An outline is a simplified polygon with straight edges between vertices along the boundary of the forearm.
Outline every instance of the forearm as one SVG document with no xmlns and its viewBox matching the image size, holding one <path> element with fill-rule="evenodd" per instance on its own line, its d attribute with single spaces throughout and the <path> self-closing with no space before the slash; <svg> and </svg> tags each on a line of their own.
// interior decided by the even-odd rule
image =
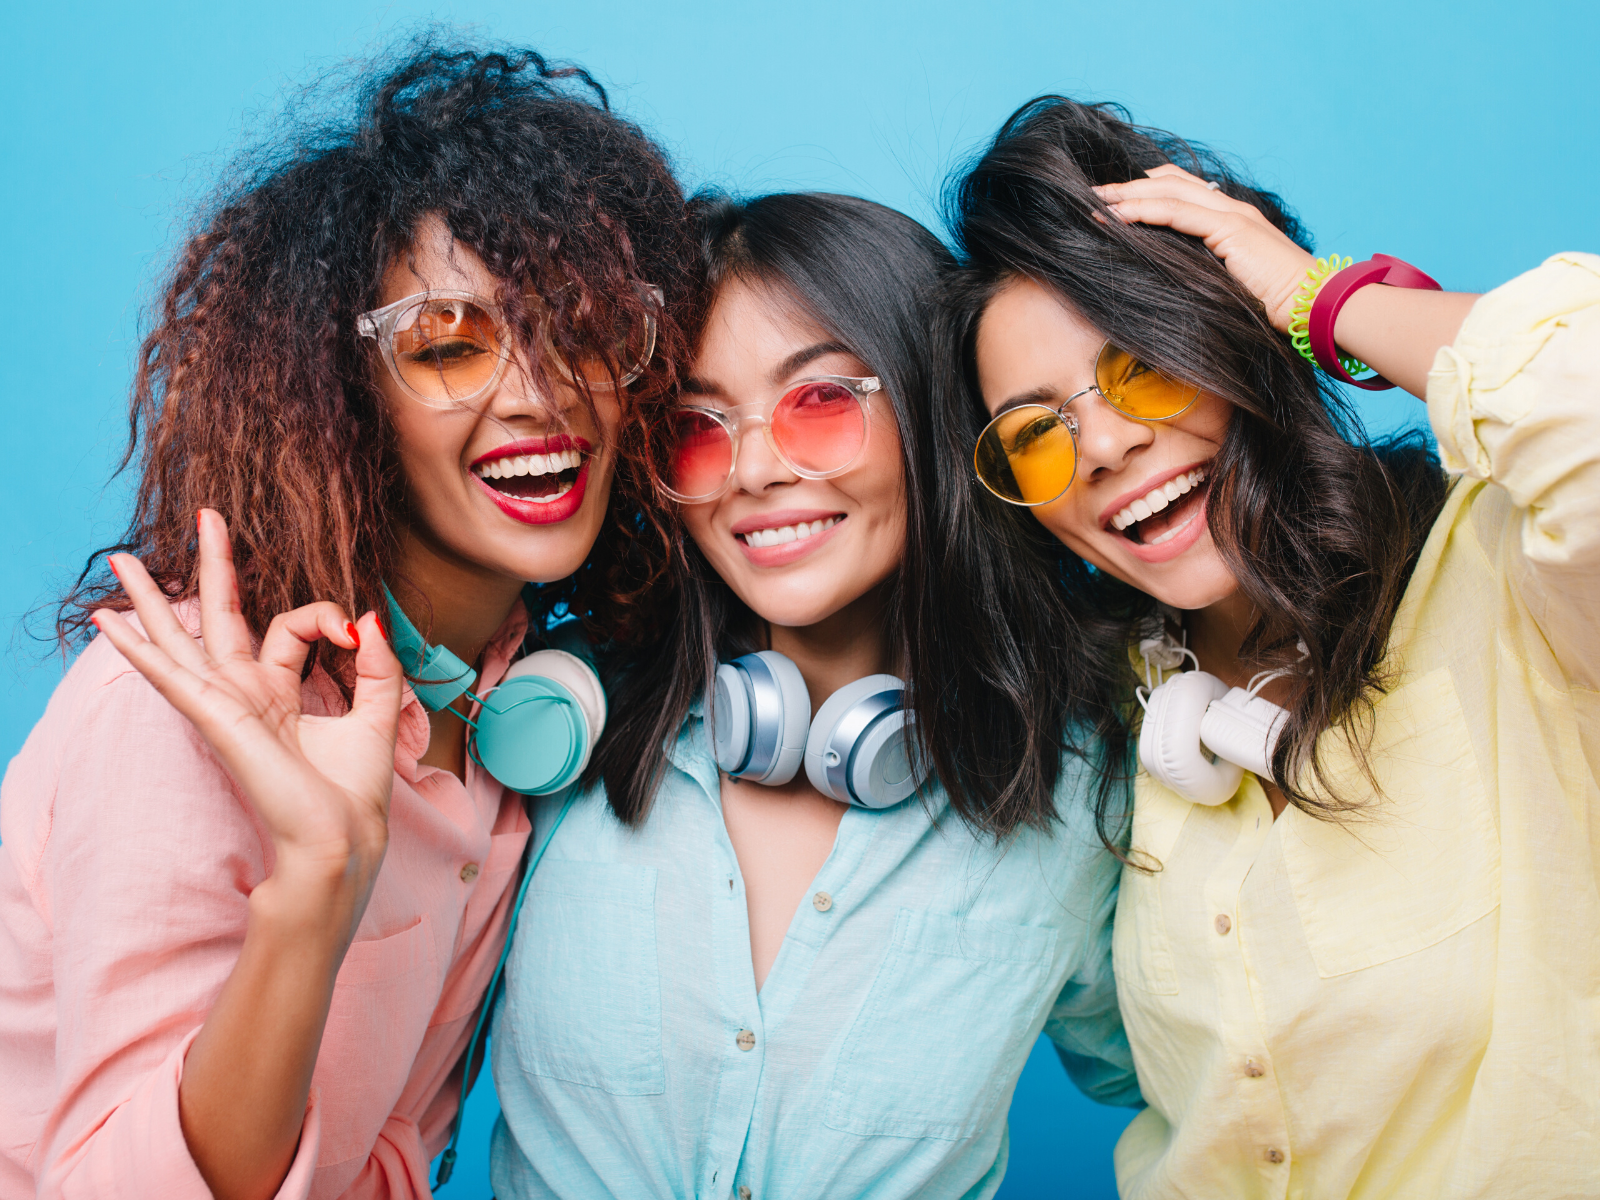
<svg viewBox="0 0 1600 1200">
<path fill-rule="evenodd" d="M 252 1200 L 274 1196 L 294 1161 L 314 1070 L 338 972 L 355 922 L 351 889 L 295 884 L 277 873 L 252 893 L 249 923 L 240 956 L 185 1060 L 179 1096 L 180 1120 L 191 1158 L 218 1200 Z"/>
<path fill-rule="evenodd" d="M 1465 318 L 1478 298 L 1477 294 L 1428 291 L 1373 284 L 1354 291 L 1339 312 L 1334 329 L 1335 342 L 1342 351 L 1361 360 L 1390 381 L 1419 398 L 1425 398 L 1428 376 L 1439 348 L 1453 343 Z"/>
</svg>

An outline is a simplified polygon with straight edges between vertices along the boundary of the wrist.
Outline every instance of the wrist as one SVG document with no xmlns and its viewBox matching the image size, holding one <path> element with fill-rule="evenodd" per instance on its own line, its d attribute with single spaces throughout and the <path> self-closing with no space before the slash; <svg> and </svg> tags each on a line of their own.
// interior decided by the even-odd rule
<svg viewBox="0 0 1600 1200">
<path fill-rule="evenodd" d="M 341 854 L 320 853 L 312 855 L 280 851 L 271 875 L 250 892 L 251 922 L 299 938 L 308 937 L 314 940 L 325 934 L 348 943 L 363 913 L 382 860 L 382 849 L 373 852 Z"/>
</svg>

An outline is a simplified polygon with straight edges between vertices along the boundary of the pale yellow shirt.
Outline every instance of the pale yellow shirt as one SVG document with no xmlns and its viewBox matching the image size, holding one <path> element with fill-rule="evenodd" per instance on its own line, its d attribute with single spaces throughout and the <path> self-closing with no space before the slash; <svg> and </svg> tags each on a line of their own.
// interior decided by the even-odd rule
<svg viewBox="0 0 1600 1200">
<path fill-rule="evenodd" d="M 1120 1139 L 1115 1158 L 1122 1197 L 1348 1197 L 1600 1197 L 1600 547 L 1600 255 L 1564 253 L 1480 299 L 1429 375 L 1428 409 L 1446 467 L 1457 479 L 1412 577 L 1390 635 L 1395 687 L 1377 704 L 1371 754 L 1380 793 L 1353 771 L 1345 742 L 1324 734 L 1327 760 L 1345 765 L 1344 794 L 1369 800 L 1365 819 L 1327 824 L 1290 807 L 1276 823 L 1258 781 L 1248 773 L 1233 800 L 1216 808 L 1189 804 L 1141 773 L 1136 786 L 1133 844 L 1163 864 L 1158 874 L 1124 870 L 1113 946 L 1119 998 L 1148 1105 Z"/>
</svg>

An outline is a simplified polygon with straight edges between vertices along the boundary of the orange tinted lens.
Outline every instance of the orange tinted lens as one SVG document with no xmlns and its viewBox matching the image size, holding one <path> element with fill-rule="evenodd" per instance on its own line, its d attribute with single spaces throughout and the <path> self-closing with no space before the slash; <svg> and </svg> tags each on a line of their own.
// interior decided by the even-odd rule
<svg viewBox="0 0 1600 1200">
<path fill-rule="evenodd" d="M 401 314 L 394 331 L 392 347 L 394 361 L 401 380 L 415 392 L 434 403 L 458 403 L 474 398 L 492 382 L 505 354 L 504 335 L 498 321 L 473 302 L 456 299 L 426 300 Z"/>
<path fill-rule="evenodd" d="M 1057 411 L 1038 405 L 1024 405 L 1001 414 L 986 427 L 975 449 L 975 467 L 980 480 L 999 497 L 1015 504 L 1032 505 L 1047 503 L 1063 494 L 1073 481 L 1076 464 L 1076 445 L 1067 422 Z"/>
<path fill-rule="evenodd" d="M 851 464 L 860 453 L 866 439 L 866 419 L 863 407 L 853 392 L 841 384 L 820 381 L 803 384 L 784 395 L 772 413 L 770 427 L 774 441 L 790 464 L 803 473 L 824 476 L 843 470 Z"/>
<path fill-rule="evenodd" d="M 558 364 L 569 378 L 587 383 L 591 387 L 612 387 L 629 383 L 638 377 L 653 354 L 655 335 L 654 321 L 644 314 L 619 313 L 614 322 L 615 332 L 598 340 L 601 344 L 583 347 L 571 361 L 557 358 Z"/>
<path fill-rule="evenodd" d="M 732 472 L 733 442 L 725 427 L 707 414 L 681 409 L 674 417 L 674 444 L 667 484 L 677 496 L 689 500 L 707 498 L 718 493 L 727 482 Z"/>
<path fill-rule="evenodd" d="M 1160 420 L 1178 415 L 1187 409 L 1199 394 L 1196 387 L 1178 382 L 1156 372 L 1126 352 L 1108 343 L 1101 351 L 1096 365 L 1096 383 L 1107 400 L 1122 412 L 1141 420 Z"/>
</svg>

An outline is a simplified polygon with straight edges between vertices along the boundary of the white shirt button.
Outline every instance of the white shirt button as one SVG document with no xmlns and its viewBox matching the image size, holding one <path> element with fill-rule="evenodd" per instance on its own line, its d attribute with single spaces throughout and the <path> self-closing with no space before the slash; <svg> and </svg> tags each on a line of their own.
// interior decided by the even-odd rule
<svg viewBox="0 0 1600 1200">
<path fill-rule="evenodd" d="M 1265 1158 L 1269 1163 L 1276 1164 L 1282 1164 L 1285 1160 L 1285 1155 L 1281 1150 L 1275 1147 L 1270 1147 L 1265 1150 Z"/>
<path fill-rule="evenodd" d="M 814 896 L 812 901 L 815 909 L 820 912 L 826 912 L 830 910 L 833 905 L 833 899 L 829 893 L 825 891 L 819 891 Z"/>
<path fill-rule="evenodd" d="M 1222 936 L 1226 936 L 1230 933 L 1232 926 L 1231 918 L 1226 914 L 1220 914 L 1215 918 L 1214 925 L 1217 933 Z"/>
<path fill-rule="evenodd" d="M 460 878 L 463 882 L 471 882 L 478 876 L 480 869 L 478 864 L 470 862 L 461 867 L 459 874 Z"/>
<path fill-rule="evenodd" d="M 756 1040 L 753 1032 L 746 1029 L 741 1029 L 738 1033 L 735 1040 L 737 1047 L 742 1051 L 749 1051 L 754 1048 Z"/>
<path fill-rule="evenodd" d="M 1253 1058 L 1247 1058 L 1245 1064 L 1245 1074 L 1251 1078 L 1258 1078 L 1264 1075 L 1264 1069 L 1260 1063 Z"/>
</svg>

